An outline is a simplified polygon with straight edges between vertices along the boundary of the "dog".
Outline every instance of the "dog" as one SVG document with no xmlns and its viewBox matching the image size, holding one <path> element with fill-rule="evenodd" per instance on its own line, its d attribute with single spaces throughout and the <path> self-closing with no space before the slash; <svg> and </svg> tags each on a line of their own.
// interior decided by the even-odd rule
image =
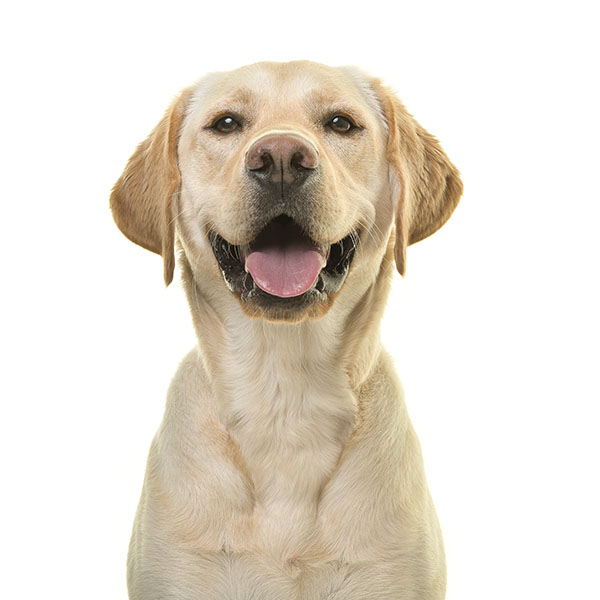
<svg viewBox="0 0 600 600">
<path fill-rule="evenodd" d="M 210 74 L 180 94 L 147 139 L 138 146 L 113 189 L 110 204 L 115 222 L 128 239 L 163 257 L 165 284 L 172 282 L 176 250 L 199 344 L 182 362 L 170 386 L 164 419 L 152 444 L 128 556 L 128 589 L 131 600 L 281 600 L 443 599 L 445 592 L 445 561 L 441 533 L 426 482 L 420 448 L 405 408 L 402 388 L 379 338 L 379 325 L 395 268 L 404 275 L 407 247 L 433 233 L 447 221 L 462 195 L 461 177 L 434 137 L 424 130 L 383 83 L 352 67 L 334 68 L 306 61 L 283 63 L 258 63 L 229 72 Z"/>
</svg>

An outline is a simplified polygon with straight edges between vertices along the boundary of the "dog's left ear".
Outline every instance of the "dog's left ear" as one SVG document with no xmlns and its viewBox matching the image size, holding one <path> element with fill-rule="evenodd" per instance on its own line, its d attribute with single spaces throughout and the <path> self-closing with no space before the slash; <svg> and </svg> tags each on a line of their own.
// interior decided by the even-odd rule
<svg viewBox="0 0 600 600">
<path fill-rule="evenodd" d="M 446 222 L 456 207 L 462 194 L 463 187 L 458 170 L 450 161 L 435 138 L 422 128 L 407 111 L 394 94 L 383 86 L 378 80 L 371 82 L 381 104 L 388 127 L 388 158 L 399 180 L 399 197 L 396 201 L 396 221 L 395 258 L 398 271 L 404 276 L 406 265 L 406 252 L 407 246 L 423 239 L 432 234 Z"/>
<path fill-rule="evenodd" d="M 185 89 L 172 104 L 162 119 L 146 139 L 138 147 L 127 163 L 124 171 L 114 186 L 110 198 L 110 205 L 114 219 L 119 228 L 130 240 L 143 247 L 162 256 L 164 265 L 164 279 L 167 286 L 172 281 L 175 263 L 174 248 L 174 200 L 180 190 L 181 177 L 178 166 L 177 149 L 179 134 L 189 99 L 192 93 L 190 89 Z"/>
</svg>

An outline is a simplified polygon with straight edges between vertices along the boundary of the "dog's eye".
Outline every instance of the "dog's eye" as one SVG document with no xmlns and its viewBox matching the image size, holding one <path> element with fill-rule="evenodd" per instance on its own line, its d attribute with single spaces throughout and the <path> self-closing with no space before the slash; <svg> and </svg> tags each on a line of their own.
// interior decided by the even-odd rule
<svg viewBox="0 0 600 600">
<path fill-rule="evenodd" d="M 356 128 L 356 124 L 348 117 L 340 115 L 338 115 L 329 120 L 328 126 L 334 131 L 338 133 L 347 133 Z"/>
<path fill-rule="evenodd" d="M 230 133 L 240 128 L 239 122 L 229 115 L 227 115 L 219 118 L 212 124 L 211 128 L 216 130 L 222 133 Z"/>
</svg>

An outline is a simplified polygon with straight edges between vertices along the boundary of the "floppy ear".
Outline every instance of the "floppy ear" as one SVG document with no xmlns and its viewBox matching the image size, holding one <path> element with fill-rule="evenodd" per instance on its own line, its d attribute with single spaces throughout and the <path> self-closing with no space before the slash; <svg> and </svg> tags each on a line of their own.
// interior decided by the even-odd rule
<svg viewBox="0 0 600 600">
<path fill-rule="evenodd" d="M 172 281 L 175 263 L 174 248 L 174 199 L 179 192 L 181 180 L 177 158 L 177 145 L 179 133 L 191 91 L 187 88 L 172 104 L 162 119 L 146 139 L 139 145 L 127 164 L 123 173 L 114 186 L 110 198 L 110 205 L 114 219 L 119 228 L 129 239 L 143 247 L 162 256 L 164 265 L 164 279 L 167 286 Z"/>
<path fill-rule="evenodd" d="M 387 150 L 389 160 L 398 177 L 400 188 L 396 206 L 396 221 L 395 258 L 398 271 L 404 276 L 406 265 L 406 252 L 407 246 L 428 237 L 441 227 L 448 219 L 456 207 L 463 191 L 463 187 L 458 170 L 450 161 L 435 138 L 422 128 L 406 110 L 399 100 L 376 80 L 375 84 L 389 129 L 388 145 Z"/>
</svg>

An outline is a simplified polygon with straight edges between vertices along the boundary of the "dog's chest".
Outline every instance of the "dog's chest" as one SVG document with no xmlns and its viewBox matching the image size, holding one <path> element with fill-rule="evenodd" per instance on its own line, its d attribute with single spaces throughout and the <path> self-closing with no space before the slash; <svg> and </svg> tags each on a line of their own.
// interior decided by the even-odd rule
<svg viewBox="0 0 600 600">
<path fill-rule="evenodd" d="M 319 497 L 324 485 L 332 475 L 338 462 L 344 444 L 353 426 L 355 411 L 355 400 L 340 372 L 318 368 L 310 361 L 294 364 L 289 368 L 274 360 L 270 363 L 266 361 L 256 370 L 253 382 L 237 390 L 229 407 L 227 425 L 232 439 L 238 447 L 253 488 L 254 504 L 251 527 L 254 543 L 261 545 L 266 551 L 289 556 L 310 552 L 319 536 L 317 521 Z"/>
</svg>

